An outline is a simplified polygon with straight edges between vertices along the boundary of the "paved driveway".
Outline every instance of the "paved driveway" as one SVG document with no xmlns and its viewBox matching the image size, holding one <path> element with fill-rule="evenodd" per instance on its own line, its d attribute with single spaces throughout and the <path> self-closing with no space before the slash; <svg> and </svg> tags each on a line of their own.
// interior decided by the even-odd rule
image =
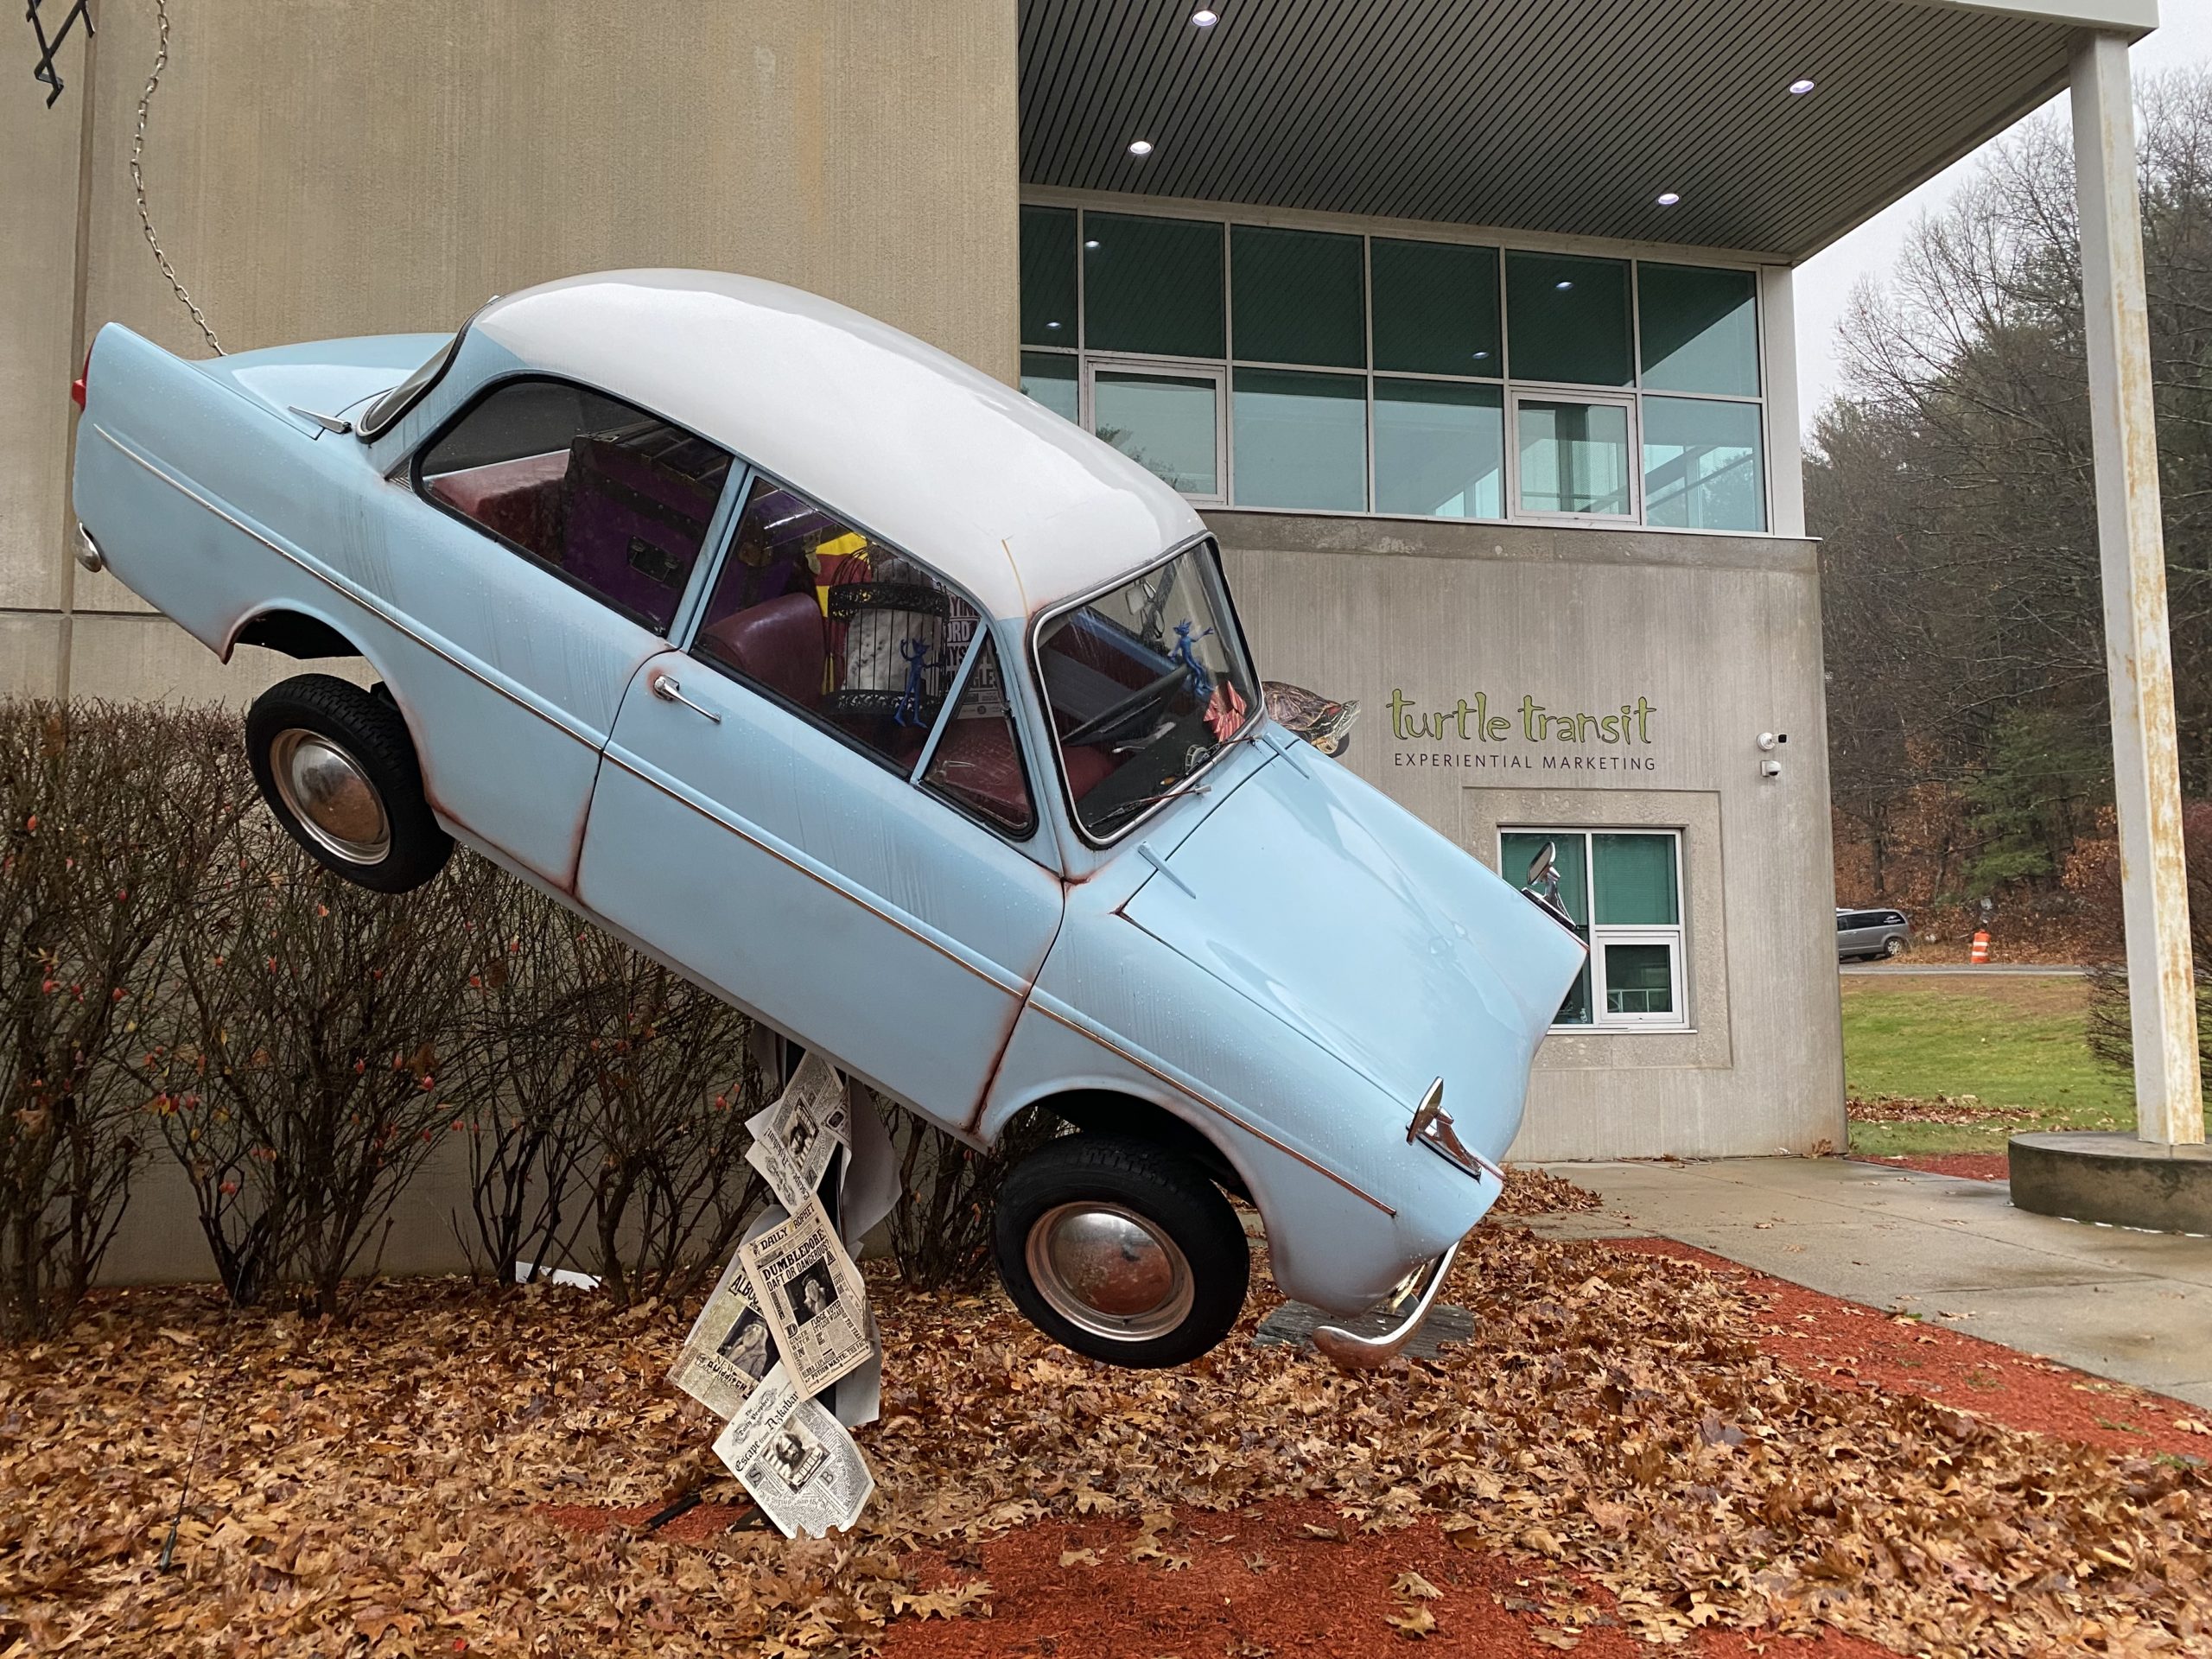
<svg viewBox="0 0 2212 1659">
<path fill-rule="evenodd" d="M 1547 1167 L 1602 1195 L 1602 1211 L 1534 1217 L 1529 1224 L 1556 1236 L 1659 1236 L 1696 1246 L 1770 1274 L 1872 1306 L 1916 1313 L 1935 1323 L 2212 1408 L 2212 1239 L 2149 1234 L 2029 1214 L 2012 1208 L 2006 1185 L 1834 1159 L 1763 1158 L 1681 1163 L 1560 1164 Z"/>
</svg>

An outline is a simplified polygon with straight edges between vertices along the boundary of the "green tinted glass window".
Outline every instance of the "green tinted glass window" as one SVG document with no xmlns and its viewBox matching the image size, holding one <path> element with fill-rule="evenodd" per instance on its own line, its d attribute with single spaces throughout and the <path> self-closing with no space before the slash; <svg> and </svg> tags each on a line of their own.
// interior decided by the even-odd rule
<svg viewBox="0 0 2212 1659">
<path fill-rule="evenodd" d="M 1628 263 L 1591 257 L 1509 251 L 1506 256 L 1508 347 L 1511 371 L 1516 378 L 1621 387 L 1632 382 Z"/>
<path fill-rule="evenodd" d="M 1677 925 L 1681 920 L 1675 876 L 1675 838 L 1670 835 L 1600 834 L 1592 836 L 1596 869 L 1597 921 L 1602 925 Z"/>
<path fill-rule="evenodd" d="M 1316 510 L 1363 511 L 1366 503 L 1366 391 L 1364 377 L 1241 369 L 1235 371 L 1232 406 L 1235 500 L 1241 505 Z"/>
<path fill-rule="evenodd" d="M 1074 346 L 1077 343 L 1076 215 L 1071 209 L 1025 207 L 1020 209 L 1020 339 L 1023 344 Z"/>
<path fill-rule="evenodd" d="M 1442 382 L 1376 378 L 1374 394 L 1376 512 L 1459 518 L 1497 518 L 1503 515 L 1503 393 L 1494 387 Z"/>
<path fill-rule="evenodd" d="M 1365 366 L 1364 288 L 1361 238 L 1238 225 L 1230 230 L 1230 284 L 1235 354 L 1239 359 L 1357 368 Z"/>
<path fill-rule="evenodd" d="M 1082 249 L 1087 349 L 1100 352 L 1128 352 L 1205 358 L 1225 356 L 1222 225 L 1213 222 L 1088 213 L 1084 216 Z"/>
<path fill-rule="evenodd" d="M 1759 405 L 1754 404 L 1651 397 L 1643 400 L 1643 455 L 1645 521 L 1652 524 L 1719 531 L 1757 531 L 1765 528 Z"/>
<path fill-rule="evenodd" d="M 1575 931 L 1587 945 L 1589 915 L 1586 837 L 1580 834 L 1552 835 L 1544 833 L 1510 832 L 1501 836 L 1501 874 L 1518 891 L 1526 886 L 1529 867 L 1548 842 L 1555 849 L 1554 867 L 1560 879 L 1555 899 L 1576 924 Z M 1586 961 L 1553 1020 L 1554 1026 L 1587 1026 L 1593 1022 L 1591 972 Z"/>
<path fill-rule="evenodd" d="M 1627 1016 L 1668 1015 L 1675 1012 L 1672 969 L 1673 952 L 1663 944 L 1608 944 L 1605 946 L 1607 1013 Z"/>
<path fill-rule="evenodd" d="M 1077 359 L 1049 353 L 1024 352 L 1020 356 L 1020 391 L 1072 422 L 1079 419 Z"/>
<path fill-rule="evenodd" d="M 1096 434 L 1185 494 L 1215 497 L 1219 495 L 1217 385 L 1216 378 L 1099 370 L 1093 378 L 1093 414 Z"/>
<path fill-rule="evenodd" d="M 1643 385 L 1651 390 L 1756 397 L 1760 391 L 1755 278 L 1752 272 L 1643 263 L 1637 265 L 1638 313 Z"/>
<path fill-rule="evenodd" d="M 1371 242 L 1374 366 L 1378 370 L 1497 378 L 1503 370 L 1498 315 L 1498 253 L 1493 248 L 1377 238 Z"/>
</svg>

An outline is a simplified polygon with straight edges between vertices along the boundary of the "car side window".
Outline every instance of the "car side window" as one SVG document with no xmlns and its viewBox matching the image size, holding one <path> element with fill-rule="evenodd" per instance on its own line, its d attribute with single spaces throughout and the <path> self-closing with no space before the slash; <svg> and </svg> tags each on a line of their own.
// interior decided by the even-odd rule
<svg viewBox="0 0 2212 1659">
<path fill-rule="evenodd" d="M 904 775 L 913 772 L 982 624 L 969 602 L 919 563 L 841 520 L 794 490 L 764 477 L 754 481 L 691 648 L 694 655 L 774 697 Z M 994 653 L 987 639 L 947 731 L 925 784 L 1008 834 L 1027 835 L 1035 818 Z"/>
<path fill-rule="evenodd" d="M 505 382 L 473 406 L 423 450 L 416 467 L 416 486 L 426 496 L 657 632 L 665 634 L 676 613 L 730 470 L 729 453 L 627 403 L 563 381 L 530 379 Z"/>
</svg>

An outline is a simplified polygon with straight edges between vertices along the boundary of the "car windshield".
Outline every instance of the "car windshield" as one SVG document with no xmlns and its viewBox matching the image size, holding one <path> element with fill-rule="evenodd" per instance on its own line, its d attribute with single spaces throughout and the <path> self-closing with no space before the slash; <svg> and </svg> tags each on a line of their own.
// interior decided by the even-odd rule
<svg viewBox="0 0 2212 1659">
<path fill-rule="evenodd" d="M 1087 836 L 1101 842 L 1120 832 L 1180 787 L 1259 719 L 1262 711 L 1255 682 L 1212 549 L 1202 544 L 1096 599 L 1051 619 L 1040 628 L 1036 645 L 1039 675 L 1058 742 L 1063 774 L 1077 823 Z"/>
</svg>

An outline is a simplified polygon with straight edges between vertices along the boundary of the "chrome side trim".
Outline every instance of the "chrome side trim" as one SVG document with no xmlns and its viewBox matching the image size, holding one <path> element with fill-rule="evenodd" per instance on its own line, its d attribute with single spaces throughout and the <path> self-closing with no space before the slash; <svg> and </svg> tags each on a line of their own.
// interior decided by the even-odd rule
<svg viewBox="0 0 2212 1659">
<path fill-rule="evenodd" d="M 1262 1129 L 1238 1113 L 1185 1084 L 1123 1046 L 1048 1007 L 1033 993 L 1028 1007 L 1116 1055 L 1262 1142 L 1320 1174 L 1387 1215 L 1395 1217 L 1395 1209 L 1335 1172 Z"/>
<path fill-rule="evenodd" d="M 1313 1338 L 1316 1349 L 1343 1370 L 1377 1370 L 1395 1357 L 1420 1328 L 1436 1300 L 1459 1247 L 1459 1240 L 1444 1252 L 1432 1263 L 1412 1309 L 1395 1328 L 1374 1338 L 1361 1337 L 1336 1325 L 1321 1325 L 1313 1330 Z"/>
<path fill-rule="evenodd" d="M 1027 995 L 1027 985 L 1008 982 L 976 965 L 899 918 L 799 861 L 728 817 L 698 803 L 619 755 L 612 747 L 603 752 L 602 760 L 754 847 L 798 873 L 864 910 L 1001 991 L 1017 999 Z"/>
<path fill-rule="evenodd" d="M 601 747 L 601 741 L 527 701 L 404 621 L 385 606 L 323 571 L 181 481 L 97 423 L 93 429 L 120 453 L 155 477 L 345 598 L 365 609 L 417 645 L 512 703 L 595 751 Z M 226 654 L 232 642 L 226 641 Z"/>
</svg>

